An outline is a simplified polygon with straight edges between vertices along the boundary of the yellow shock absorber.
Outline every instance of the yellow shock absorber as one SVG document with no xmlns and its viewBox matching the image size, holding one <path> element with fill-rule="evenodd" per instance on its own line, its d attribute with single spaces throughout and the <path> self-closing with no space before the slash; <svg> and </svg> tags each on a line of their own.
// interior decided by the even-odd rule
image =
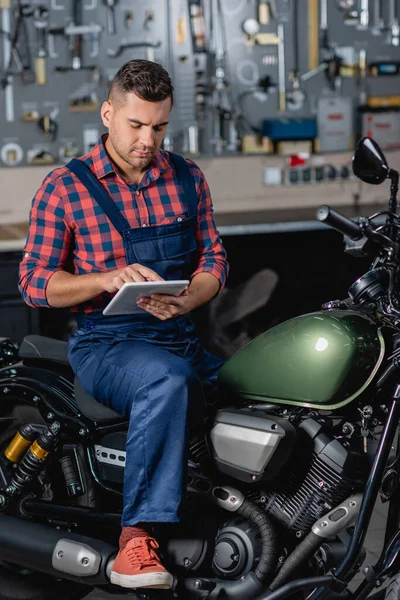
<svg viewBox="0 0 400 600">
<path fill-rule="evenodd" d="M 45 461 L 47 457 L 50 453 L 39 445 L 38 440 L 36 440 L 32 445 L 30 449 L 30 451 L 38 460 Z"/>
<path fill-rule="evenodd" d="M 32 444 L 32 440 L 27 439 L 19 432 L 17 432 L 5 451 L 4 454 L 9 461 L 13 463 L 17 463 L 21 458 L 26 451 L 28 447 Z"/>
</svg>

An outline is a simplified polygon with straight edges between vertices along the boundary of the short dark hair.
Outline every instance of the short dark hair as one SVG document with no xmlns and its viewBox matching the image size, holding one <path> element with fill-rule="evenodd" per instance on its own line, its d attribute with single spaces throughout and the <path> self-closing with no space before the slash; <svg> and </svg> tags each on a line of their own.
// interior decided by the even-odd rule
<svg viewBox="0 0 400 600">
<path fill-rule="evenodd" d="M 171 105 L 173 102 L 173 86 L 169 74 L 160 64 L 142 59 L 135 59 L 128 62 L 123 65 L 113 78 L 109 94 L 109 99 L 115 99 L 116 96 L 121 98 L 130 92 L 134 93 L 140 98 L 146 101 L 153 102 L 159 102 L 171 97 Z"/>
</svg>

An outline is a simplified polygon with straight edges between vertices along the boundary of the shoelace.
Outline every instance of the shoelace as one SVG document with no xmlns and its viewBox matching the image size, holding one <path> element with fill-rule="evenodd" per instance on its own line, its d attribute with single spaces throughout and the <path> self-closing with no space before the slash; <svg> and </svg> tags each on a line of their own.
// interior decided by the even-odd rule
<svg viewBox="0 0 400 600">
<path fill-rule="evenodd" d="M 134 568 L 145 568 L 154 566 L 158 566 L 160 562 L 157 554 L 155 551 L 159 546 L 157 542 L 152 538 L 148 537 L 140 540 L 138 544 L 131 547 L 127 551 L 127 556 Z"/>
</svg>

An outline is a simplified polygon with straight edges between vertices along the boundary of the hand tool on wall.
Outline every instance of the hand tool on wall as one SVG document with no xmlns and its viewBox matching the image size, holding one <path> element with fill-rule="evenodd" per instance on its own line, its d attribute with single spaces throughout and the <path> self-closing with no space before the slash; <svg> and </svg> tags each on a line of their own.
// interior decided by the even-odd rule
<svg viewBox="0 0 400 600">
<path fill-rule="evenodd" d="M 187 39 L 186 30 L 186 6 L 184 2 L 181 2 L 178 17 L 176 23 L 175 40 L 176 44 L 181 45 L 185 44 Z"/>
<path fill-rule="evenodd" d="M 286 93 L 287 108 L 294 111 L 301 110 L 304 105 L 306 98 L 305 92 L 301 89 L 301 85 L 299 61 L 300 56 L 299 33 L 299 26 L 300 28 L 299 18 L 300 2 L 293 2 L 293 36 L 294 58 L 294 64 L 293 69 L 290 73 L 291 90 Z"/>
<path fill-rule="evenodd" d="M 382 0 L 373 0 L 372 18 L 373 20 L 371 31 L 373 35 L 381 35 L 384 29 L 384 24 L 382 10 Z"/>
<path fill-rule="evenodd" d="M 133 12 L 130 10 L 126 10 L 124 13 L 124 20 L 125 28 L 128 29 L 130 28 L 133 23 L 134 18 L 133 17 Z"/>
<path fill-rule="evenodd" d="M 232 94 L 228 79 L 228 66 L 226 60 L 226 33 L 221 2 L 220 0 L 211 0 L 210 9 L 210 46 L 209 50 L 212 63 L 212 90 L 209 96 L 209 105 L 212 112 L 213 126 L 212 144 L 216 154 L 220 154 L 225 150 L 236 150 L 237 139 L 236 128 L 234 121 L 234 110 Z"/>
<path fill-rule="evenodd" d="M 98 65 L 84 65 L 82 60 L 83 44 L 83 40 L 84 36 L 89 35 L 92 40 L 93 46 L 91 56 L 98 56 L 99 36 L 102 30 L 102 26 L 95 23 L 84 25 L 82 23 L 82 0 L 73 0 L 72 21 L 65 27 L 53 27 L 49 29 L 49 33 L 51 41 L 50 47 L 52 52 L 54 52 L 54 43 L 53 36 L 66 36 L 69 40 L 69 48 L 71 55 L 71 64 L 67 66 L 58 66 L 55 68 L 56 72 L 63 73 L 71 71 L 90 70 L 94 72 L 98 71 Z"/>
<path fill-rule="evenodd" d="M 145 17 L 143 25 L 144 29 L 148 31 L 151 29 L 151 26 L 154 22 L 154 14 L 152 10 L 146 10 Z"/>
<path fill-rule="evenodd" d="M 58 129 L 58 125 L 55 119 L 52 114 L 45 114 L 39 118 L 38 123 L 39 128 L 43 132 L 45 136 L 51 138 L 51 141 L 55 141 L 57 135 Z"/>
<path fill-rule="evenodd" d="M 98 80 L 95 80 L 91 82 L 85 82 L 76 90 L 69 95 L 68 100 L 68 107 L 70 112 L 78 112 L 97 111 L 100 105 L 98 96 L 96 91 L 98 87 Z"/>
<path fill-rule="evenodd" d="M 206 52 L 206 31 L 205 22 L 202 3 L 201 0 L 189 0 L 189 6 L 190 22 L 193 46 L 193 50 L 195 53 Z"/>
<path fill-rule="evenodd" d="M 340 67 L 341 69 L 342 59 L 335 51 L 334 47 L 330 44 L 328 30 L 328 6 L 332 6 L 325 0 L 320 0 L 320 21 L 319 26 L 321 39 L 320 44 L 320 64 L 299 77 L 300 81 L 306 81 L 321 73 L 325 73 L 328 82 L 332 90 L 337 92 L 340 90 L 341 82 Z M 313 29 L 313 40 L 315 37 L 315 11 L 317 4 L 317 0 L 309 0 L 309 9 L 308 13 L 309 25 L 309 29 Z M 309 65 L 315 64 L 315 44 L 309 43 Z M 310 28 L 310 19 L 314 27 Z"/>
<path fill-rule="evenodd" d="M 126 38 L 122 38 L 119 45 L 115 50 L 111 48 L 107 49 L 107 55 L 111 58 L 117 58 L 127 49 L 142 48 L 146 48 L 147 60 L 154 62 L 154 49 L 161 47 L 161 42 L 143 41 L 136 41 L 130 40 Z"/>
<path fill-rule="evenodd" d="M 330 44 L 328 22 L 328 0 L 320 0 L 320 30 L 321 34 L 320 53 L 321 67 L 325 66 L 324 71 L 329 84 L 332 90 L 337 91 L 340 89 L 341 81 L 340 73 L 341 59 L 335 52 L 334 47 Z M 313 75 L 309 73 L 302 76 L 301 79 L 304 81 Z"/>
<path fill-rule="evenodd" d="M 103 0 L 104 4 L 106 5 L 107 11 L 107 33 L 110 35 L 115 35 L 116 33 L 116 28 L 115 7 L 116 3 L 117 5 L 117 0 Z"/>
<path fill-rule="evenodd" d="M 69 40 L 69 47 L 71 51 L 74 49 L 74 41 L 76 36 L 90 36 L 92 43 L 92 49 L 90 52 L 90 57 L 96 57 L 99 53 L 99 38 L 102 31 L 102 26 L 95 23 L 91 23 L 87 25 L 78 25 L 70 24 L 64 28 L 52 27 L 49 30 L 49 56 L 52 58 L 58 58 L 59 54 L 55 51 L 55 44 L 54 39 L 58 36 L 66 36 Z M 56 72 L 66 72 L 70 70 L 76 70 L 72 66 L 60 67 L 56 67 Z M 80 68 L 92 70 L 97 69 L 96 65 L 86 66 L 82 66 L 82 61 Z"/>
<path fill-rule="evenodd" d="M 46 6 L 40 5 L 35 7 L 33 17 L 33 23 L 37 33 L 37 53 L 35 61 L 35 69 L 36 85 L 45 85 L 47 80 L 46 73 L 47 42 L 47 33 L 49 12 Z"/>
<path fill-rule="evenodd" d="M 327 0 L 320 0 L 320 37 L 321 35 L 320 44 L 320 53 L 321 51 L 320 60 L 325 58 L 326 51 L 330 51 L 328 36 L 328 4 Z"/>
<path fill-rule="evenodd" d="M 308 0 L 308 9 L 307 13 L 308 27 L 308 67 L 309 71 L 312 71 L 318 67 L 319 63 L 319 39 L 318 16 L 318 0 Z"/>
<path fill-rule="evenodd" d="M 359 15 L 359 23 L 356 28 L 360 30 L 364 30 L 368 29 L 369 25 L 369 0 L 359 0 L 360 2 Z"/>
<path fill-rule="evenodd" d="M 5 110 L 6 121 L 10 122 L 14 121 L 13 75 L 17 73 L 21 76 L 22 82 L 26 84 L 32 83 L 34 80 L 26 19 L 31 16 L 33 11 L 31 5 L 23 4 L 18 0 L 14 10 L 15 20 L 13 30 L 11 27 L 11 9 L 5 7 L 1 11 L 1 29 L 3 41 L 3 53 L 4 69 L 0 76 L 0 88 L 4 90 Z M 15 64 L 16 71 L 12 68 Z"/>
<path fill-rule="evenodd" d="M 266 0 L 258 0 L 258 22 L 262 25 L 267 25 L 270 21 L 271 17 L 274 17 L 273 12 L 275 7 L 275 16 L 276 14 L 276 6 L 277 5 L 273 6 L 275 3 L 270 2 Z"/>
<path fill-rule="evenodd" d="M 400 38 L 400 30 L 399 19 L 397 9 L 397 0 L 387 0 L 388 6 L 389 17 L 388 24 L 388 32 L 387 43 L 397 47 L 399 46 Z"/>
<path fill-rule="evenodd" d="M 359 99 L 359 105 L 363 106 L 367 104 L 368 94 L 366 86 L 367 67 L 366 64 L 366 49 L 359 49 L 358 68 L 358 77 Z"/>
<path fill-rule="evenodd" d="M 72 70 L 80 70 L 82 66 L 82 54 L 83 38 L 81 33 L 75 33 L 75 35 L 70 36 L 70 47 L 72 50 Z M 73 0 L 73 5 L 72 24 L 76 26 L 82 25 L 82 0 Z"/>
<path fill-rule="evenodd" d="M 284 27 L 284 23 L 278 23 L 278 36 L 280 41 L 278 47 L 278 83 L 279 105 L 279 112 L 282 113 L 286 110 L 286 77 L 285 54 L 285 48 Z"/>
<path fill-rule="evenodd" d="M 341 10 L 346 12 L 354 8 L 356 0 L 336 0 L 337 7 Z"/>
</svg>

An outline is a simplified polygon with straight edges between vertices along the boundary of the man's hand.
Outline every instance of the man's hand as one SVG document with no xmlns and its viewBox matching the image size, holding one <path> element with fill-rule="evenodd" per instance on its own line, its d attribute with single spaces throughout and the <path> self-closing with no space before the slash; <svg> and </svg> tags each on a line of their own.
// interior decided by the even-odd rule
<svg viewBox="0 0 400 600">
<path fill-rule="evenodd" d="M 163 278 L 159 276 L 156 272 L 149 268 L 136 263 L 126 267 L 111 271 L 99 274 L 99 278 L 105 291 L 112 293 L 117 292 L 125 283 L 130 282 L 161 281 L 163 281 Z"/>
<path fill-rule="evenodd" d="M 194 276 L 188 288 L 178 297 L 161 294 L 154 294 L 150 297 L 144 297 L 138 300 L 137 305 L 161 320 L 165 320 L 187 314 L 199 306 L 213 298 L 217 293 L 220 285 L 218 280 L 211 273 L 203 272 Z"/>
<path fill-rule="evenodd" d="M 189 313 L 194 307 L 191 296 L 187 288 L 178 296 L 163 294 L 154 294 L 150 297 L 142 297 L 137 301 L 137 305 L 161 320 L 165 320 L 183 315 Z"/>
</svg>

